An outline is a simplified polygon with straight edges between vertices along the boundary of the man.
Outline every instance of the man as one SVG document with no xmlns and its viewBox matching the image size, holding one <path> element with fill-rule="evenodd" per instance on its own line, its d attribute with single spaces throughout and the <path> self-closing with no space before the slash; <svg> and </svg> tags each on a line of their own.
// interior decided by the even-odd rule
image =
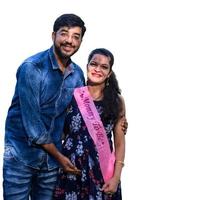
<svg viewBox="0 0 200 200">
<path fill-rule="evenodd" d="M 65 14 L 57 18 L 54 24 L 52 36 L 53 46 L 49 49 L 39 53 L 27 59 L 22 63 L 17 72 L 17 81 L 14 96 L 7 115 L 5 133 L 5 150 L 4 155 L 3 178 L 4 200 L 28 200 L 30 195 L 32 200 L 46 200 L 51 199 L 57 176 L 58 164 L 62 166 L 63 170 L 79 174 L 79 170 L 65 157 L 59 151 L 61 144 L 61 136 L 63 128 L 64 118 L 64 112 L 72 97 L 73 89 L 84 85 L 84 77 L 81 68 L 69 59 L 73 54 L 77 52 L 81 44 L 86 28 L 84 23 L 81 18 L 73 14 Z"/>
</svg>

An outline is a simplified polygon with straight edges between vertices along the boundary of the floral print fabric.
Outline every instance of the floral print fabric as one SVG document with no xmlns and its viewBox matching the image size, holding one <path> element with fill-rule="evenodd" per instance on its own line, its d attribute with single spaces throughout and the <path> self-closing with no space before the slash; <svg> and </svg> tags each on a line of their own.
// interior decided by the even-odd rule
<svg viewBox="0 0 200 200">
<path fill-rule="evenodd" d="M 60 172 L 58 178 L 58 182 L 54 194 L 54 199 L 57 200 L 117 200 L 121 200 L 121 189 L 119 184 L 117 192 L 111 196 L 106 195 L 101 189 L 104 183 L 103 177 L 102 176 L 98 159 L 98 154 L 92 139 L 89 134 L 80 112 L 77 106 L 75 99 L 73 98 L 71 105 L 67 108 L 67 118 L 66 123 L 67 135 L 63 145 L 62 153 L 67 156 L 76 167 L 81 170 L 81 175 L 73 175 L 68 173 Z M 112 121 L 106 123 L 103 123 L 108 137 L 111 149 L 112 151 L 112 131 L 114 125 Z M 98 101 L 94 103 L 101 117 L 102 111 L 102 101 Z"/>
</svg>

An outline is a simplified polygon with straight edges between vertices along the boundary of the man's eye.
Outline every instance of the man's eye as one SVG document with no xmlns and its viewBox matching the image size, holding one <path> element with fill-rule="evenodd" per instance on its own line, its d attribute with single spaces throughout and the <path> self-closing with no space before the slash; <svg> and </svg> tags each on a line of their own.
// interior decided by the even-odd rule
<svg viewBox="0 0 200 200">
<path fill-rule="evenodd" d="M 77 41 L 81 40 L 80 39 L 80 36 L 75 35 L 74 37 L 73 35 L 73 39 Z"/>
<path fill-rule="evenodd" d="M 63 32 L 61 32 L 60 35 L 64 37 L 67 36 L 67 33 Z"/>
</svg>

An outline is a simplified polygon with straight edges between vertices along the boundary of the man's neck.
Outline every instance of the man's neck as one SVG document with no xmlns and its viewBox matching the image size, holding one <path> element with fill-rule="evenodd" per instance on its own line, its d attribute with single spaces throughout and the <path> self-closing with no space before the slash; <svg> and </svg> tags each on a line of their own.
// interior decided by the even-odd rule
<svg viewBox="0 0 200 200">
<path fill-rule="evenodd" d="M 66 58 L 63 58 L 56 53 L 55 48 L 53 49 L 54 53 L 56 59 L 60 70 L 64 73 L 70 62 L 70 57 Z"/>
<path fill-rule="evenodd" d="M 59 69 L 64 73 L 69 64 L 70 60 L 70 58 L 62 59 L 56 54 L 55 55 L 56 59 L 59 66 Z"/>
</svg>

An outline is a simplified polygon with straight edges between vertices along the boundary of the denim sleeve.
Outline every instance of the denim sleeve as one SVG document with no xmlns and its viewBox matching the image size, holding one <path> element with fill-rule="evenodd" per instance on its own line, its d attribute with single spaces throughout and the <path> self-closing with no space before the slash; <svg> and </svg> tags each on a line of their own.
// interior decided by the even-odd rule
<svg viewBox="0 0 200 200">
<path fill-rule="evenodd" d="M 36 145 L 52 143 L 52 140 L 42 120 L 41 121 L 40 106 L 40 88 L 42 77 L 42 75 L 39 69 L 33 64 L 29 62 L 24 62 L 26 63 L 22 64 L 18 71 L 17 76 L 17 88 L 19 96 L 21 106 L 21 110 L 23 123 L 24 126 L 28 137 L 28 141 L 29 145 L 31 145 L 38 144 Z"/>
</svg>

